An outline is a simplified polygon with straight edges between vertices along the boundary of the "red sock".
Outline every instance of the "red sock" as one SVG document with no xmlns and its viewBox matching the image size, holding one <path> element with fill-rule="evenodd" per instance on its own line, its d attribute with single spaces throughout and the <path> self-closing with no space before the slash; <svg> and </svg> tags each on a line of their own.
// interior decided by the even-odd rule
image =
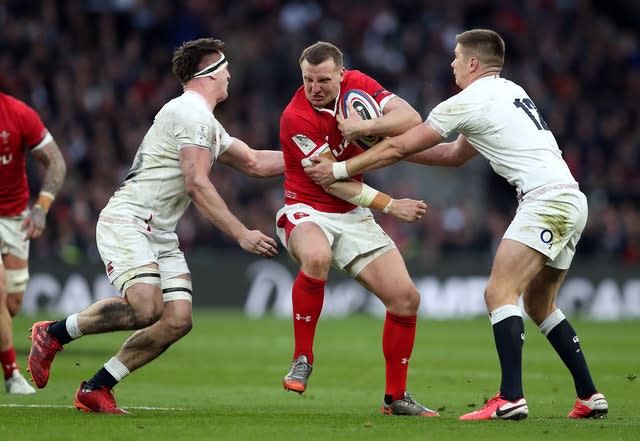
<svg viewBox="0 0 640 441">
<path fill-rule="evenodd" d="M 12 347 L 4 351 L 0 352 L 0 361 L 2 365 L 3 370 L 5 379 L 9 378 L 15 369 L 17 369 L 15 348 Z"/>
<path fill-rule="evenodd" d="M 406 386 L 408 366 L 414 344 L 416 328 L 416 316 L 397 316 L 387 311 L 384 324 L 383 337 L 383 351 L 386 363 L 386 390 L 385 395 L 391 395 L 393 400 L 398 400 L 403 398 L 406 391 Z"/>
<path fill-rule="evenodd" d="M 301 355 L 306 355 L 309 363 L 313 364 L 313 344 L 317 322 L 321 313 L 323 304 L 325 281 L 320 279 L 313 278 L 300 271 L 299 272 L 293 285 L 292 293 L 293 321 L 295 343 L 294 360 Z"/>
</svg>

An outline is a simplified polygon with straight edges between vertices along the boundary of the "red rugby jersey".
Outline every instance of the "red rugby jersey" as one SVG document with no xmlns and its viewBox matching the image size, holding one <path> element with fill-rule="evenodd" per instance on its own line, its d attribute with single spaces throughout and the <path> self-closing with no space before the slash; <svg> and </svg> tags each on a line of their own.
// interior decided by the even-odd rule
<svg viewBox="0 0 640 441">
<path fill-rule="evenodd" d="M 303 85 L 296 92 L 282 114 L 280 121 L 280 138 L 285 164 L 284 196 L 286 204 L 304 203 L 320 211 L 343 213 L 354 209 L 355 205 L 327 193 L 306 175 L 300 161 L 310 156 L 321 147 L 328 144 L 337 160 L 344 161 L 364 151 L 358 146 L 351 144 L 344 145 L 342 136 L 338 128 L 336 120 L 337 107 L 320 109 L 313 107 L 305 97 Z M 372 78 L 357 70 L 346 70 L 336 102 L 340 102 L 344 93 L 351 89 L 363 90 L 373 97 L 379 104 L 393 95 Z M 362 181 L 362 176 L 354 176 L 353 178 Z"/>
<path fill-rule="evenodd" d="M 26 207 L 29 200 L 29 191 L 27 179 L 25 154 L 27 150 L 33 149 L 46 143 L 48 132 L 36 111 L 23 102 L 6 94 L 0 93 L 0 216 L 5 217 L 19 215 Z"/>
</svg>

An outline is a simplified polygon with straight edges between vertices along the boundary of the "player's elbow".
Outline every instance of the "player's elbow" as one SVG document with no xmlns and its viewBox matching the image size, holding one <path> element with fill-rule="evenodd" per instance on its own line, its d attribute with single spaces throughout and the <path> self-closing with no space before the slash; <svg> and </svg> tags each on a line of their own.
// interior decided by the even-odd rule
<svg viewBox="0 0 640 441">
<path fill-rule="evenodd" d="M 408 114 L 407 122 L 410 127 L 416 126 L 422 123 L 422 119 L 420 115 L 417 111 L 413 110 L 410 114 L 409 116 Z"/>
<path fill-rule="evenodd" d="M 260 162 L 253 158 L 248 160 L 245 166 L 246 166 L 245 170 L 245 174 L 250 177 L 261 177 L 265 176 L 264 170 L 262 170 Z"/>
<path fill-rule="evenodd" d="M 208 184 L 210 186 L 210 182 L 207 177 L 196 176 L 185 179 L 185 190 L 190 199 L 197 203 L 200 199 L 200 197 L 203 193 Z"/>
<path fill-rule="evenodd" d="M 64 177 L 66 175 L 67 171 L 67 167 L 66 163 L 62 157 L 61 157 L 59 161 L 56 164 L 57 174 Z"/>
<path fill-rule="evenodd" d="M 413 152 L 409 151 L 407 147 L 394 138 L 387 138 L 388 146 L 383 151 L 388 161 L 396 162 L 401 160 L 411 155 Z"/>
<path fill-rule="evenodd" d="M 247 155 L 244 162 L 243 171 L 247 176 L 256 178 L 273 176 L 275 174 L 273 170 L 271 170 L 268 156 L 259 151 L 253 151 Z"/>
</svg>

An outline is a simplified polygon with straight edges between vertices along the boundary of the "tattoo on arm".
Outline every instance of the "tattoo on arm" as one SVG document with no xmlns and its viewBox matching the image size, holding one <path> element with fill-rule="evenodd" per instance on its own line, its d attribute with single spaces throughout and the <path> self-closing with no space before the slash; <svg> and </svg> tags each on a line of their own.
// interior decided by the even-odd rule
<svg viewBox="0 0 640 441">
<path fill-rule="evenodd" d="M 55 141 L 54 141 L 33 152 L 33 154 L 36 159 L 45 169 L 41 190 L 56 195 L 62 186 L 66 172 L 66 165 L 63 157 Z"/>
</svg>

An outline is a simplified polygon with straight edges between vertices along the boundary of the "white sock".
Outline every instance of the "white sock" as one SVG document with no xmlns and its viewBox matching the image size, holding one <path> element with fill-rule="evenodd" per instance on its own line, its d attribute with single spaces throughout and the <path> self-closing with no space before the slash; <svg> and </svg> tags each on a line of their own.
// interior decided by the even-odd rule
<svg viewBox="0 0 640 441">
<path fill-rule="evenodd" d="M 560 309 L 556 309 L 543 320 L 543 322 L 538 325 L 538 327 L 542 333 L 546 336 L 561 322 L 566 318 L 562 311 Z"/>
<path fill-rule="evenodd" d="M 65 323 L 66 325 L 66 329 L 69 335 L 72 339 L 76 339 L 84 335 L 80 330 L 78 323 L 78 313 L 76 313 L 71 315 L 67 318 Z"/>
<path fill-rule="evenodd" d="M 489 318 L 492 325 L 494 325 L 499 322 L 509 317 L 513 316 L 517 316 L 522 317 L 522 312 L 520 308 L 515 305 L 508 304 L 502 306 L 495 309 L 489 313 Z"/>
<path fill-rule="evenodd" d="M 119 382 L 120 381 L 127 376 L 130 372 L 126 366 L 116 358 L 112 357 L 111 359 L 104 364 L 104 368 Z"/>
</svg>

